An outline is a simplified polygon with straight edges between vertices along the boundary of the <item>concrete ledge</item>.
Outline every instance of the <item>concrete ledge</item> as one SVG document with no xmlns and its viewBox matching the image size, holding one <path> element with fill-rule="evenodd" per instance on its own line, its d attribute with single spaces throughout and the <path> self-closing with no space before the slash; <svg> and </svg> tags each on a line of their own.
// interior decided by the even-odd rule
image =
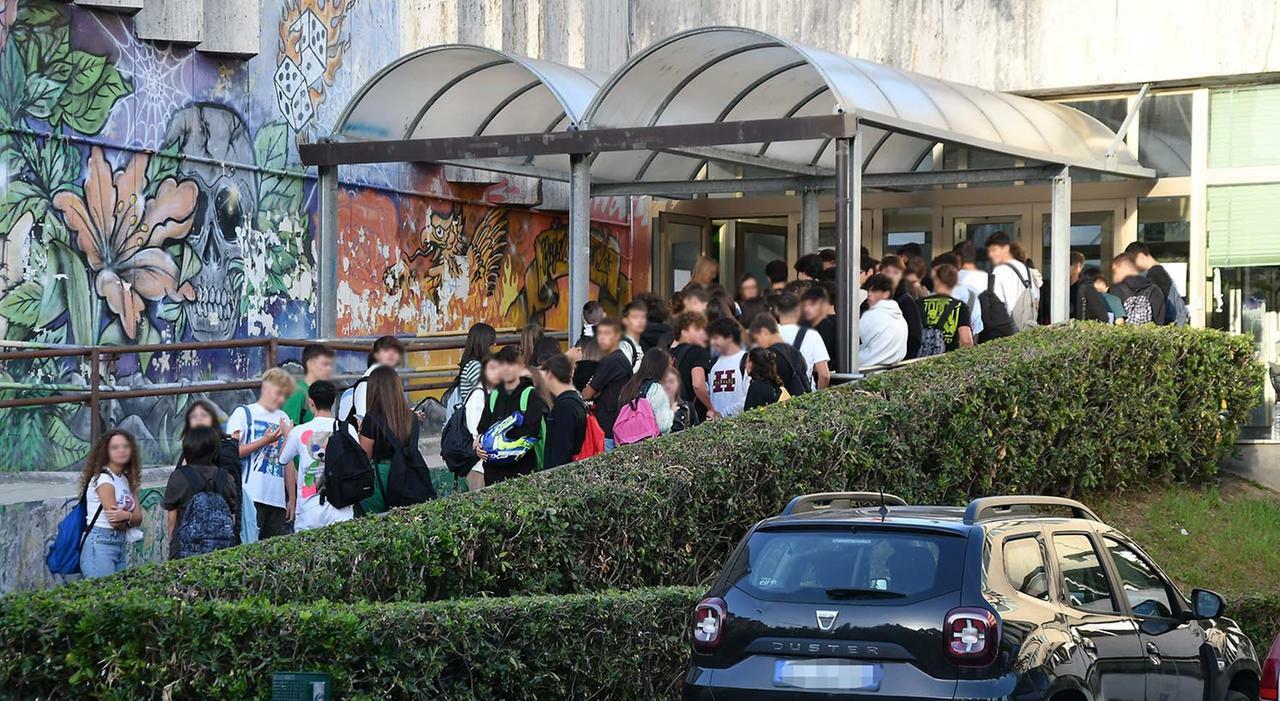
<svg viewBox="0 0 1280 701">
<path fill-rule="evenodd" d="M 1224 460 L 1221 466 L 1223 470 L 1256 483 L 1274 491 L 1280 492 L 1280 441 L 1241 441 L 1237 443 L 1238 455 Z"/>
</svg>

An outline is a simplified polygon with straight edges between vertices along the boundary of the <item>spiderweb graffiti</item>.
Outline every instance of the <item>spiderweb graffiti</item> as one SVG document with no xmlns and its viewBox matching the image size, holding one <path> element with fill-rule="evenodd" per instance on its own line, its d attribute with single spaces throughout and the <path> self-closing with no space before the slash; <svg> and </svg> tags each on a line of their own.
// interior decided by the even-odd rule
<svg viewBox="0 0 1280 701">
<path fill-rule="evenodd" d="M 132 95 L 120 100 L 112 114 L 107 127 L 123 145 L 144 148 L 159 148 L 165 135 L 170 117 L 193 99 L 190 90 L 196 77 L 191 52 L 172 47 L 142 42 L 123 25 L 120 18 L 102 13 L 81 13 L 79 17 L 92 17 L 102 30 L 101 36 L 112 44 L 120 71 L 130 76 L 135 89 Z"/>
</svg>

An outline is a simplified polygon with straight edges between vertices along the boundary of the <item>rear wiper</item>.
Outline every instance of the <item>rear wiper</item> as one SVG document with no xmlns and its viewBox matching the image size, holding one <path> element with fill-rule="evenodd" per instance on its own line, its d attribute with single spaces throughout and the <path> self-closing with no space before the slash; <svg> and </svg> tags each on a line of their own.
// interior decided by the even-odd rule
<svg viewBox="0 0 1280 701">
<path fill-rule="evenodd" d="M 826 594 L 829 598 L 836 599 L 892 599 L 905 598 L 906 594 L 884 590 L 876 589 L 844 588 L 825 589 Z"/>
</svg>

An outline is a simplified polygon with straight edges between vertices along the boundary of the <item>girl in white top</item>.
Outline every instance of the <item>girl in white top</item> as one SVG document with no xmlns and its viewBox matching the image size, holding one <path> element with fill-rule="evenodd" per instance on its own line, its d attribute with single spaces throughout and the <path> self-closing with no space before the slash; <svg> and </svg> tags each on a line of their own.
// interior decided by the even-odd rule
<svg viewBox="0 0 1280 701">
<path fill-rule="evenodd" d="M 81 553 L 81 570 L 85 578 L 100 577 L 121 571 L 127 567 L 127 546 L 129 529 L 136 529 L 142 523 L 142 512 L 136 496 L 140 486 L 140 457 L 134 437 L 126 431 L 116 429 L 107 432 L 97 441 L 85 462 L 80 481 L 86 504 L 86 525 L 89 529 Z"/>
<path fill-rule="evenodd" d="M 464 398 L 463 406 L 467 428 L 473 437 L 478 434 L 478 427 L 485 405 L 489 390 L 501 382 L 498 366 L 490 355 L 485 355 L 480 361 L 479 380 Z M 477 491 L 483 488 L 485 483 L 483 462 L 479 460 L 466 476 L 467 491 Z"/>
</svg>

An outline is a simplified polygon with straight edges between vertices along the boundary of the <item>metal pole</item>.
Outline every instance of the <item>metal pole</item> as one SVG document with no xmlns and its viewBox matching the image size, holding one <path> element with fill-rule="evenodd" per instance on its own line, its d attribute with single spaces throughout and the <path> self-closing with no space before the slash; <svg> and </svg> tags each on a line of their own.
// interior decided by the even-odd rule
<svg viewBox="0 0 1280 701">
<path fill-rule="evenodd" d="M 819 194 L 817 190 L 802 190 L 801 195 L 800 251 L 802 255 L 816 252 L 819 247 Z"/>
<path fill-rule="evenodd" d="M 88 411 L 90 423 L 90 443 L 95 445 L 102 431 L 100 395 L 101 371 L 101 351 L 95 347 L 89 354 L 90 369 Z"/>
<path fill-rule="evenodd" d="M 838 341 L 837 364 L 840 371 L 858 375 L 858 360 L 860 303 L 857 282 L 861 259 L 861 190 L 862 136 L 859 129 L 852 137 L 836 139 L 836 219 L 838 268 L 837 283 L 837 319 Z"/>
<path fill-rule="evenodd" d="M 318 335 L 323 338 L 333 338 L 337 336 L 337 310 L 338 258 L 338 166 L 321 166 L 317 184 L 319 230 L 317 271 L 318 301 Z"/>
<path fill-rule="evenodd" d="M 590 235 L 590 165 L 586 154 L 571 154 L 569 217 L 569 315 L 569 344 L 576 344 L 583 331 L 583 308 L 589 297 Z"/>
<path fill-rule="evenodd" d="M 1060 173 L 1052 178 L 1051 225 L 1051 250 L 1050 273 L 1051 280 L 1050 319 L 1051 323 L 1060 323 L 1066 321 L 1069 315 L 1069 291 L 1071 282 L 1069 268 L 1071 231 L 1071 180 L 1068 167 L 1063 167 Z"/>
</svg>

